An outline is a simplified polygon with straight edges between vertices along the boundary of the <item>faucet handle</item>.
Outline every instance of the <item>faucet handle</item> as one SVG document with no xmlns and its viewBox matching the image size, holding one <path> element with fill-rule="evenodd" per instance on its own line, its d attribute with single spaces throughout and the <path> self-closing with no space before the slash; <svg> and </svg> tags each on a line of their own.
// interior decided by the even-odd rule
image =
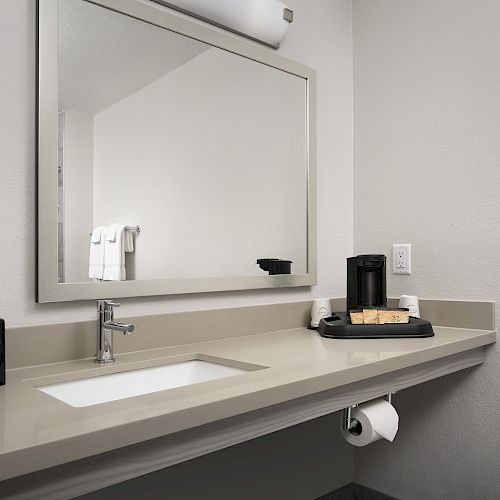
<svg viewBox="0 0 500 500">
<path fill-rule="evenodd" d="M 117 307 L 121 305 L 120 304 L 112 301 L 113 300 L 98 300 L 97 303 L 97 307 L 100 312 L 112 310 L 113 307 Z"/>
</svg>

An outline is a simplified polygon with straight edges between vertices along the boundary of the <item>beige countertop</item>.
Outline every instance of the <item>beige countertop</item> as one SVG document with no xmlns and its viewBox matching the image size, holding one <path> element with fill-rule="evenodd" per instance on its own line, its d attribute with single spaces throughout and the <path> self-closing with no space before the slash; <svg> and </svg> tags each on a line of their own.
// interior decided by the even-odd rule
<svg viewBox="0 0 500 500">
<path fill-rule="evenodd" d="M 470 350 L 495 342 L 495 331 L 440 327 L 434 327 L 435 337 L 416 339 L 335 340 L 322 338 L 315 332 L 302 328 L 117 355 L 113 366 L 96 365 L 92 359 L 87 359 L 7 370 L 7 385 L 0 388 L 0 476 L 1 480 L 169 434 L 327 390 Z M 198 356 L 213 357 L 233 360 L 235 367 L 245 363 L 265 367 L 235 376 L 82 408 L 72 407 L 38 390 L 37 385 L 104 374 L 169 363 Z"/>
</svg>

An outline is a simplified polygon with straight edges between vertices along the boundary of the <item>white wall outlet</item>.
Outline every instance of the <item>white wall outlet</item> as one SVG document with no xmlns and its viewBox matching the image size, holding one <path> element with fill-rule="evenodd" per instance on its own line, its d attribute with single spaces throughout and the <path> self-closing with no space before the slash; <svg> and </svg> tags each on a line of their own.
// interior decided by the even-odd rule
<svg viewBox="0 0 500 500">
<path fill-rule="evenodd" d="M 411 274 L 411 244 L 393 244 L 393 274 L 404 274 L 408 275 Z"/>
</svg>

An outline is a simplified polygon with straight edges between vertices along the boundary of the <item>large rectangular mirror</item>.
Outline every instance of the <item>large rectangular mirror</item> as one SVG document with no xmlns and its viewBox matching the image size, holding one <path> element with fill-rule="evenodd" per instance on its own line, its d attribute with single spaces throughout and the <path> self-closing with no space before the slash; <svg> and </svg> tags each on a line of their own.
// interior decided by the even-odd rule
<svg viewBox="0 0 500 500">
<path fill-rule="evenodd" d="M 309 285 L 316 281 L 315 241 L 316 237 L 314 145 L 314 71 L 262 49 L 177 17 L 158 6 L 134 0 L 39 0 L 39 130 L 38 159 L 39 197 L 38 298 L 39 302 Z"/>
</svg>

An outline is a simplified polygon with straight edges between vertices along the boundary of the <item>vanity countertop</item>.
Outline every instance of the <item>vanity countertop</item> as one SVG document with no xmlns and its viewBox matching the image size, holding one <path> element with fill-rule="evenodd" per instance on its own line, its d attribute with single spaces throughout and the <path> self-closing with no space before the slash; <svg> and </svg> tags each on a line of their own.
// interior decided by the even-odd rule
<svg viewBox="0 0 500 500">
<path fill-rule="evenodd" d="M 0 480 L 5 479 L 202 425 L 367 379 L 481 347 L 495 342 L 495 331 L 442 327 L 434 327 L 435 337 L 415 339 L 335 340 L 322 338 L 315 332 L 302 328 L 116 355 L 116 362 L 111 366 L 96 365 L 92 359 L 86 359 L 7 370 L 7 385 L 0 388 Z M 191 355 L 202 355 L 268 367 L 235 376 L 87 407 L 72 407 L 38 390 L 35 386 L 52 378 L 56 382 L 65 377 L 82 378 L 180 360 Z"/>
</svg>

